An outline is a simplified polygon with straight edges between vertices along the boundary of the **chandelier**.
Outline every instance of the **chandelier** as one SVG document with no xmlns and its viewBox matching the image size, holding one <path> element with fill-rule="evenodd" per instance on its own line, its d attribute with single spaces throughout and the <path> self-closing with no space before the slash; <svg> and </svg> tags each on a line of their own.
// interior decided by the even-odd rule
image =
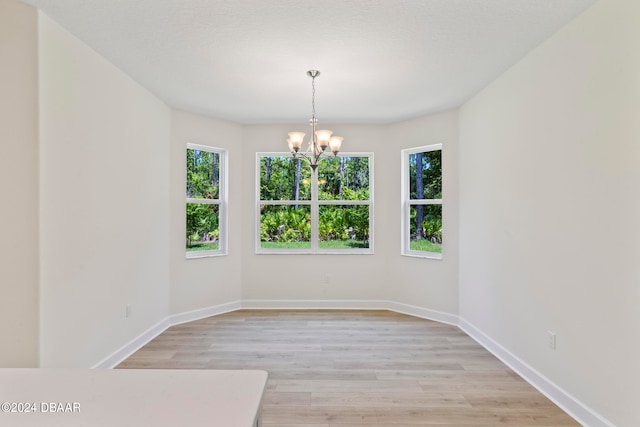
<svg viewBox="0 0 640 427">
<path fill-rule="evenodd" d="M 312 116 L 310 120 L 310 125 L 312 130 L 307 149 L 303 152 L 300 151 L 305 136 L 304 132 L 289 132 L 287 141 L 289 149 L 294 158 L 303 158 L 308 162 L 312 170 L 315 171 L 322 156 L 326 155 L 326 150 L 328 146 L 335 157 L 340 150 L 343 138 L 339 136 L 332 136 L 332 130 L 316 130 L 317 122 L 315 115 L 315 78 L 319 76 L 320 72 L 316 70 L 311 70 L 306 73 L 312 78 Z"/>
</svg>

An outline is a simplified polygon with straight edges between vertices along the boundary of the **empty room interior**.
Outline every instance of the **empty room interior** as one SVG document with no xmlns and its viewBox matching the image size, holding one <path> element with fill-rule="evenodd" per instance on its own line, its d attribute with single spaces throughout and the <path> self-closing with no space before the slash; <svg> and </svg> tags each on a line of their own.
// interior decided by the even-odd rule
<svg viewBox="0 0 640 427">
<path fill-rule="evenodd" d="M 640 2 L 633 0 L 355 0 L 227 0 L 198 1 L 0 0 L 0 304 L 1 368 L 79 368 L 89 370 L 263 370 L 269 373 L 261 403 L 262 426 L 577 425 L 634 427 L 640 425 L 640 24 Z M 313 130 L 332 129 L 333 138 Z"/>
</svg>

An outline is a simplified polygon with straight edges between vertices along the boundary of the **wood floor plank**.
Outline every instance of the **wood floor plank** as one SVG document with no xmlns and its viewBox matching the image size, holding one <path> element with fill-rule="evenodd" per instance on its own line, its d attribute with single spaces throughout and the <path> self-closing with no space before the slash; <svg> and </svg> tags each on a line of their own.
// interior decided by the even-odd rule
<svg viewBox="0 0 640 427">
<path fill-rule="evenodd" d="M 549 400 L 456 327 L 387 311 L 330 310 L 240 310 L 171 327 L 123 362 L 118 368 L 191 369 L 264 369 L 270 373 L 263 400 L 263 427 L 354 427 L 477 426 L 559 427 L 580 425 Z"/>
<path fill-rule="evenodd" d="M 270 370 L 269 378 L 276 380 L 278 379 L 283 380 L 338 380 L 342 381 L 355 380 L 361 380 L 372 381 L 380 379 L 374 370 L 365 370 L 359 369 L 347 370 L 325 369 L 306 369 L 306 370 L 286 368 Z M 413 379 L 411 378 L 398 378 L 401 379 Z"/>
<path fill-rule="evenodd" d="M 270 406 L 307 406 L 311 405 L 312 394 L 308 392 L 276 392 L 272 393 L 267 393 L 264 397 L 262 403 L 263 407 Z"/>
<path fill-rule="evenodd" d="M 455 370 L 451 371 L 445 370 L 434 371 L 416 370 L 375 370 L 376 378 L 382 380 L 405 379 L 412 379 L 435 382 L 443 382 L 452 383 L 459 382 L 468 383 L 477 382 L 481 384 L 484 381 L 505 381 L 510 382 L 517 381 L 521 381 L 520 377 L 514 376 L 512 372 L 503 367 L 502 369 L 474 371 L 464 370 Z"/>
<path fill-rule="evenodd" d="M 311 395 L 310 405 L 315 406 L 336 406 L 369 407 L 377 408 L 384 407 L 440 408 L 464 407 L 469 408 L 473 406 L 462 393 L 428 393 L 420 392 L 416 393 L 398 392 L 349 392 L 317 393 L 313 392 Z"/>
<path fill-rule="evenodd" d="M 353 380 L 349 381 L 343 380 L 279 380 L 276 389 L 278 391 L 311 392 L 331 392 L 335 393 L 340 392 L 403 392 L 422 393 L 423 389 L 417 381 L 404 380 L 390 381 L 361 381 Z"/>
<path fill-rule="evenodd" d="M 547 415 L 543 414 L 535 415 L 514 410 L 508 411 L 487 411 L 480 408 L 455 408 L 455 410 L 449 410 L 445 408 L 394 408 L 380 408 L 376 409 L 377 421 L 382 424 L 389 424 L 402 423 L 410 425 L 441 425 L 458 426 L 462 425 L 479 426 L 517 426 L 522 427 L 537 426 L 558 427 L 579 425 L 563 414 L 555 414 Z"/>
<path fill-rule="evenodd" d="M 375 426 L 378 422 L 376 408 L 331 407 L 276 407 L 268 406 L 263 408 L 263 422 L 278 425 L 293 423 L 332 423 L 353 424 L 361 426 Z"/>
<path fill-rule="evenodd" d="M 364 360 L 346 360 L 338 359 L 333 361 L 335 369 L 354 369 L 361 368 L 378 370 L 391 369 L 422 370 L 462 370 L 463 368 L 460 364 L 452 361 L 447 362 L 443 362 L 435 360 L 412 360 L 402 359 L 372 360 L 368 358 Z"/>
</svg>

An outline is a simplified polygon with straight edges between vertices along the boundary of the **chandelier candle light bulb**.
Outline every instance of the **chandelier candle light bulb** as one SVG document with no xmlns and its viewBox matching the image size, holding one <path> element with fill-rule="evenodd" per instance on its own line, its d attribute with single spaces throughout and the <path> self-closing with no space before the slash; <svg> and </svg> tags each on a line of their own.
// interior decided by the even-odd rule
<svg viewBox="0 0 640 427">
<path fill-rule="evenodd" d="M 314 172 L 317 168 L 318 162 L 329 146 L 332 153 L 336 156 L 340 150 L 343 138 L 339 136 L 332 136 L 333 132 L 330 130 L 316 130 L 317 120 L 315 116 L 315 78 L 321 74 L 316 70 L 311 70 L 306 73 L 312 78 L 312 116 L 310 120 L 312 131 L 306 152 L 300 152 L 301 147 L 305 136 L 304 132 L 289 132 L 287 142 L 290 151 L 294 158 L 300 157 L 306 159 Z"/>
<path fill-rule="evenodd" d="M 334 136 L 330 139 L 329 144 L 330 148 L 335 157 L 335 155 L 337 155 L 340 150 L 342 142 L 344 138 L 339 136 Z"/>
</svg>

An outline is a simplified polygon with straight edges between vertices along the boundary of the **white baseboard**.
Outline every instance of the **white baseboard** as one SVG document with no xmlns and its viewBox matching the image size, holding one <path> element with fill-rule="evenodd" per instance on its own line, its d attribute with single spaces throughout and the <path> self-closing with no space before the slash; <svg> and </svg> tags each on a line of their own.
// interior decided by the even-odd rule
<svg viewBox="0 0 640 427">
<path fill-rule="evenodd" d="M 191 311 L 169 316 L 162 320 L 104 359 L 91 367 L 94 368 L 101 368 L 112 369 L 159 335 L 171 326 L 193 321 L 212 316 L 234 311 L 240 309 L 240 301 L 233 302 Z"/>
<path fill-rule="evenodd" d="M 452 314 L 387 300 L 242 300 L 242 309 L 316 309 L 369 310 L 387 310 L 416 317 L 432 320 L 452 325 L 457 326 L 458 322 L 458 316 Z"/>
<path fill-rule="evenodd" d="M 458 326 L 458 316 L 453 314 L 424 308 L 415 306 L 391 301 L 387 301 L 387 309 L 398 313 L 410 315 L 416 317 L 435 321 L 455 326 Z"/>
<path fill-rule="evenodd" d="M 325 309 L 360 310 L 385 310 L 387 302 L 379 300 L 242 300 L 241 304 L 243 309 L 297 309 L 302 310 Z"/>
<path fill-rule="evenodd" d="M 131 355 L 167 329 L 171 326 L 167 317 L 123 346 L 104 359 L 91 367 L 94 368 L 103 368 L 110 369 L 115 367 Z"/>
<path fill-rule="evenodd" d="M 464 319 L 460 317 L 458 326 L 468 335 L 517 373 L 530 384 L 561 408 L 578 422 L 585 426 L 592 427 L 616 427 L 612 423 L 581 402 L 502 346 L 473 325 L 468 322 Z"/>
<path fill-rule="evenodd" d="M 232 302 L 190 311 L 169 316 L 168 320 L 172 326 L 197 320 L 238 310 L 241 308 L 241 300 Z"/>
</svg>

